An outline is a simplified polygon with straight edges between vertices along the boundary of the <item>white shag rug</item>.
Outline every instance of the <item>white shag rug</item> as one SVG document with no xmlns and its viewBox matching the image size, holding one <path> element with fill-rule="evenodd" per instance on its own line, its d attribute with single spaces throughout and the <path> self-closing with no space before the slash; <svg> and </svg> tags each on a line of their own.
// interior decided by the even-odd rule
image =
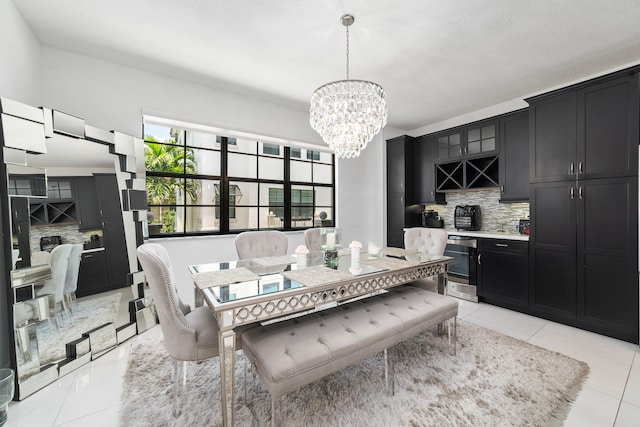
<svg viewBox="0 0 640 427">
<path fill-rule="evenodd" d="M 512 426 L 561 426 L 589 371 L 588 364 L 463 321 L 458 321 L 458 342 L 457 355 L 451 355 L 447 339 L 432 332 L 427 332 L 396 346 L 395 396 L 390 396 L 384 387 L 382 358 L 380 354 L 286 395 L 280 403 L 281 418 L 286 426 Z M 175 420 L 171 414 L 173 365 L 161 342 L 151 340 L 143 335 L 140 342 L 132 351 L 124 382 L 119 423 L 123 426 L 209 426 L 221 424 L 219 377 L 219 361 L 216 357 L 204 363 L 187 363 L 187 385 L 182 400 L 182 415 Z M 246 360 L 240 350 L 236 354 L 236 426 L 252 425 L 252 416 L 244 401 L 244 379 Z M 247 376 L 248 396 L 253 396 L 255 411 L 264 422 L 270 412 L 270 397 L 258 379 Z"/>
</svg>

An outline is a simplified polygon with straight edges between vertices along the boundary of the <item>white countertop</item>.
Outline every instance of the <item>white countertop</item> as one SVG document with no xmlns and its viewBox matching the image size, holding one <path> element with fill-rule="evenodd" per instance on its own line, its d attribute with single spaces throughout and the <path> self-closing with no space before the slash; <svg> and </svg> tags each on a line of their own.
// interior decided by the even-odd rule
<svg viewBox="0 0 640 427">
<path fill-rule="evenodd" d="M 522 234 L 510 232 L 498 232 L 472 231 L 468 231 L 452 229 L 447 229 L 448 234 L 451 235 L 465 236 L 483 238 L 506 239 L 513 240 L 528 241 L 530 236 Z"/>
</svg>

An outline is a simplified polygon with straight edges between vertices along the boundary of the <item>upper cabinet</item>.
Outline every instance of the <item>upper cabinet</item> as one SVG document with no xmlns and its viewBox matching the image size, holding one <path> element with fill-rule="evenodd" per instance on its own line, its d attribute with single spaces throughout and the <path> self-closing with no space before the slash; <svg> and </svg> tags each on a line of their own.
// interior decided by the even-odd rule
<svg viewBox="0 0 640 427">
<path fill-rule="evenodd" d="M 481 156 L 497 153 L 499 149 L 498 138 L 498 122 L 494 120 L 485 121 L 472 123 L 461 127 L 455 128 L 436 134 L 435 138 L 437 146 L 437 159 L 439 162 L 470 157 Z"/>
<path fill-rule="evenodd" d="M 498 156 L 499 146 L 499 122 L 495 119 L 489 119 L 440 132 L 434 135 L 437 148 L 437 162 L 435 171 L 436 181 L 436 190 L 440 192 L 496 187 L 499 185 L 499 160 Z"/>
<path fill-rule="evenodd" d="M 529 119 L 527 110 L 506 115 L 500 118 L 500 201 L 506 202 L 525 201 L 529 200 Z"/>
<path fill-rule="evenodd" d="M 413 173 L 412 154 L 413 142 L 414 138 L 405 135 L 391 139 L 387 141 L 387 189 L 388 193 L 407 193 L 407 186 L 412 190 L 413 179 L 411 178 Z"/>
<path fill-rule="evenodd" d="M 637 174 L 638 164 L 638 130 L 636 124 L 639 113 L 637 100 L 638 94 L 638 74 L 628 74 L 575 86 L 559 92 L 530 99 L 529 121 L 530 129 L 530 182 L 534 183 L 581 179 L 632 176 Z"/>
<path fill-rule="evenodd" d="M 420 179 L 415 176 L 416 169 L 421 169 L 421 165 L 416 160 L 416 149 L 420 152 L 425 147 L 421 146 L 417 149 L 416 140 L 412 137 L 406 135 L 387 140 L 387 246 L 404 247 L 404 227 L 421 226 L 421 216 L 422 206 L 417 202 L 415 188 L 420 187 L 417 183 Z"/>
<path fill-rule="evenodd" d="M 79 231 L 98 229 L 102 228 L 102 215 L 99 207 L 97 190 L 95 180 L 93 176 L 87 176 L 85 177 L 78 177 L 74 179 L 75 197 L 77 202 L 78 218 Z"/>
<path fill-rule="evenodd" d="M 47 199 L 31 199 L 30 204 L 31 226 L 70 223 L 78 222 L 76 202 L 74 198 L 72 182 L 74 178 L 50 177 L 47 180 Z"/>
<path fill-rule="evenodd" d="M 417 204 L 426 204 L 441 203 L 445 202 L 445 198 L 444 194 L 436 191 L 435 165 L 436 155 L 436 144 L 434 138 L 428 134 L 415 139 L 413 143 L 413 156 L 414 184 L 412 200 L 408 200 Z"/>
</svg>

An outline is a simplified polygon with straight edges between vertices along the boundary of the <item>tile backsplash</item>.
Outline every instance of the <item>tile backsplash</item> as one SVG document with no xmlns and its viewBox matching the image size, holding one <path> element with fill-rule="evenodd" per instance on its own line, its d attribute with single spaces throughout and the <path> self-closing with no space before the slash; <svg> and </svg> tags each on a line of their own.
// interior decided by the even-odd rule
<svg viewBox="0 0 640 427">
<path fill-rule="evenodd" d="M 45 226 L 34 226 L 30 227 L 30 244 L 32 252 L 40 251 L 40 238 L 42 237 L 58 235 L 61 236 L 62 243 L 83 243 L 90 240 L 91 234 L 97 234 L 102 236 L 102 230 L 97 230 L 79 231 L 76 222 L 71 224 L 61 224 Z"/>
<path fill-rule="evenodd" d="M 517 232 L 518 219 L 529 219 L 529 202 L 507 203 L 499 203 L 500 195 L 499 189 L 492 189 L 490 190 L 482 190 L 450 192 L 446 192 L 446 205 L 429 205 L 425 206 L 425 210 L 433 210 L 438 212 L 440 218 L 444 220 L 444 227 L 448 229 L 454 229 L 454 211 L 456 205 L 479 205 L 481 210 L 481 231 L 492 232 L 502 231 L 509 232 Z"/>
</svg>

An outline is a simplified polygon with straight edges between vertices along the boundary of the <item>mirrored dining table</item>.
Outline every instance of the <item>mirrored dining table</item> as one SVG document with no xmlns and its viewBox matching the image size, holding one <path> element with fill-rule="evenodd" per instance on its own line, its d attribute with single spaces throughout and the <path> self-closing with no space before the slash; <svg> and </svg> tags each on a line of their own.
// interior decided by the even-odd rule
<svg viewBox="0 0 640 427">
<path fill-rule="evenodd" d="M 206 304 L 217 319 L 219 330 L 221 404 L 223 425 L 233 425 L 235 412 L 235 351 L 239 346 L 236 332 L 247 325 L 268 323 L 333 307 L 359 298 L 377 295 L 392 287 L 435 276 L 439 293 L 446 294 L 447 283 L 446 279 L 447 267 L 452 258 L 396 248 L 384 248 L 379 255 L 373 256 L 364 252 L 353 258 L 350 250 L 341 250 L 332 268 L 325 266 L 325 258 L 322 252 L 193 265 L 188 267 L 194 281 L 196 306 Z"/>
</svg>

